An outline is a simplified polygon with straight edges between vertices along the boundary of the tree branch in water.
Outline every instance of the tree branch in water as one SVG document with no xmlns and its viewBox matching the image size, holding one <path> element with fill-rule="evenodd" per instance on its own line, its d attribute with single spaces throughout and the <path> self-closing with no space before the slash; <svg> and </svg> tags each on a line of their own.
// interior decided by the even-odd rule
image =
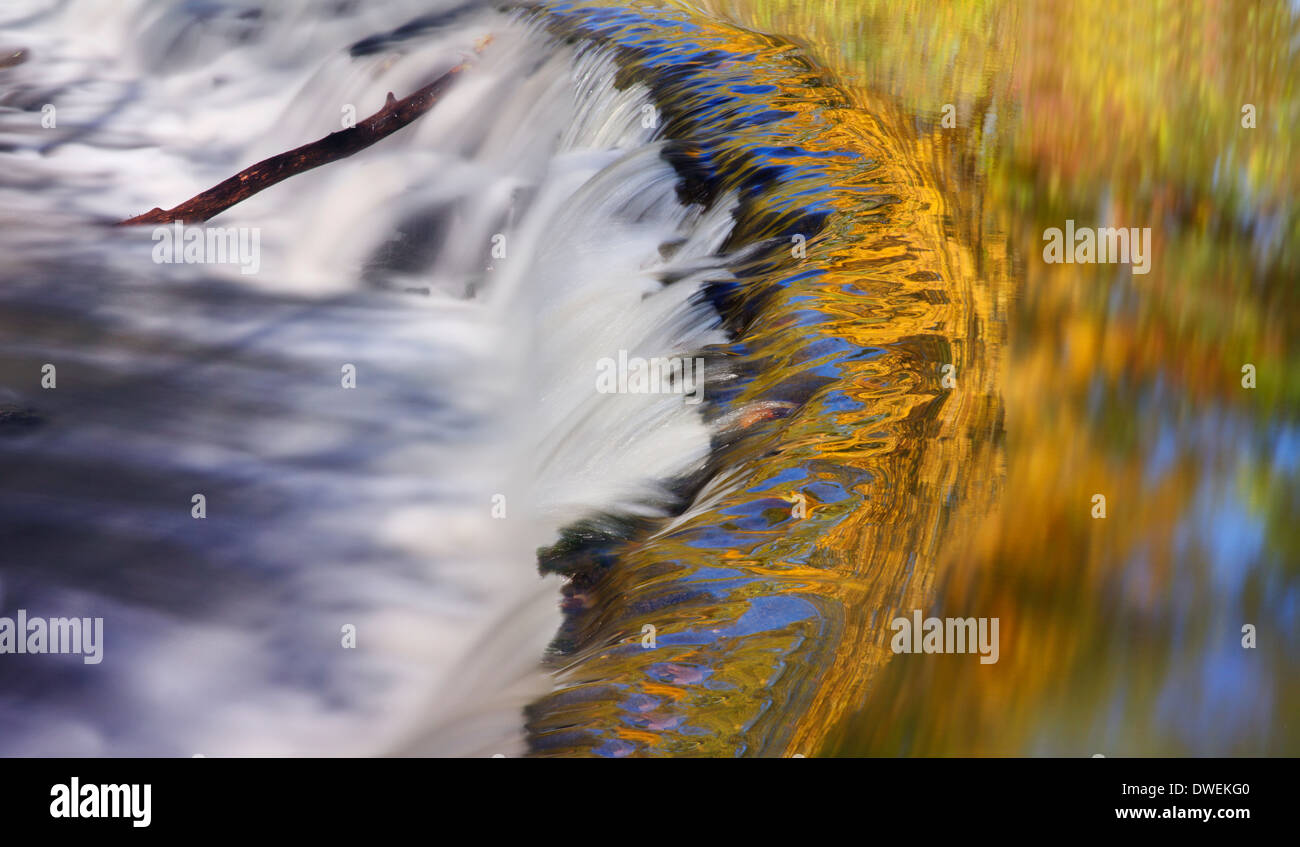
<svg viewBox="0 0 1300 847">
<path fill-rule="evenodd" d="M 156 209 L 122 221 L 117 225 L 164 224 L 179 220 L 186 224 L 203 222 L 255 194 L 292 176 L 355 154 L 404 127 L 425 113 L 436 103 L 458 74 L 468 67 L 468 63 L 462 63 L 406 98 L 398 101 L 390 91 L 386 104 L 380 111 L 349 128 L 334 132 L 316 141 L 256 163 L 228 179 L 169 210 Z"/>
</svg>

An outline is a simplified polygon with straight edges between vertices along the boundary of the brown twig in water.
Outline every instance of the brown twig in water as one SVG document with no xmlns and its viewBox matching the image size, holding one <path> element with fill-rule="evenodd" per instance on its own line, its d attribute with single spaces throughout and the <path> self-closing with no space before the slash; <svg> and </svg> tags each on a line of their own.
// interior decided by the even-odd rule
<svg viewBox="0 0 1300 847">
<path fill-rule="evenodd" d="M 468 64 L 462 63 L 408 97 L 398 101 L 390 91 L 386 103 L 380 111 L 352 127 L 334 132 L 314 142 L 264 160 L 245 169 L 234 176 L 169 210 L 156 209 L 122 221 L 117 225 L 164 224 L 179 220 L 185 223 L 203 222 L 255 194 L 294 175 L 352 155 L 397 131 L 425 113 L 434 105 L 453 80 Z"/>
</svg>

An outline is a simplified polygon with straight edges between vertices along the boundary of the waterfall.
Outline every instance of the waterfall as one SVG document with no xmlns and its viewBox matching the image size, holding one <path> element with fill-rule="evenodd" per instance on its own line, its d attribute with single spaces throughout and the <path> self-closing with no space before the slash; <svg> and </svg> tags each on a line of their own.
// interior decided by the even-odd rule
<svg viewBox="0 0 1300 847">
<path fill-rule="evenodd" d="M 17 657 L 0 665 L 4 755 L 195 755 L 514 754 L 522 750 L 522 706 L 551 687 L 540 660 L 560 624 L 558 578 L 538 575 L 536 548 L 557 542 L 561 527 L 592 516 L 664 517 L 677 503 L 671 482 L 701 470 L 710 448 L 701 409 L 672 394 L 596 394 L 594 362 L 609 355 L 689 356 L 726 338 L 701 286 L 728 275 L 717 252 L 730 231 L 730 204 L 684 204 L 648 113 L 645 87 L 613 85 L 618 68 L 609 52 L 565 45 L 532 23 L 484 7 L 421 2 L 175 3 L 80 1 L 6 4 L 0 42 L 25 48 L 28 61 L 0 72 L 0 252 L 0 401 L 9 414 L 0 444 L 0 609 L 104 618 L 104 661 L 89 674 L 69 657 Z M 152 227 L 113 230 L 104 224 L 156 205 L 170 206 L 256 161 L 339 129 L 342 115 L 376 112 L 388 91 L 404 97 L 492 37 L 473 67 L 428 116 L 355 158 L 296 177 L 232 209 L 210 225 L 259 231 L 258 272 L 227 264 L 155 263 Z M 56 366 L 56 388 L 41 389 L 43 364 Z M 43 104 L 55 105 L 55 127 L 40 125 Z M 193 495 L 204 496 L 206 517 L 193 517 Z M 355 627 L 355 649 L 342 647 L 347 626 Z"/>
<path fill-rule="evenodd" d="M 10 656 L 0 666 L 1 753 L 55 755 L 779 755 L 808 751 L 864 692 L 888 648 L 863 626 L 886 608 L 916 608 L 932 595 L 940 534 L 962 504 L 991 495 L 980 474 L 959 477 L 984 410 L 996 408 L 990 314 L 944 221 L 944 199 L 910 160 L 891 116 L 862 108 L 798 46 L 671 3 L 550 2 L 503 9 L 471 2 L 23 2 L 0 16 L 0 284 L 0 613 L 104 619 L 103 663 L 89 669 L 75 656 Z M 463 62 L 470 64 L 427 115 L 352 157 L 290 178 L 210 220 L 192 251 L 185 229 L 110 226 L 153 207 L 169 208 L 255 163 L 357 122 Z M 948 372 L 960 373 L 963 395 L 952 403 Z"/>
</svg>

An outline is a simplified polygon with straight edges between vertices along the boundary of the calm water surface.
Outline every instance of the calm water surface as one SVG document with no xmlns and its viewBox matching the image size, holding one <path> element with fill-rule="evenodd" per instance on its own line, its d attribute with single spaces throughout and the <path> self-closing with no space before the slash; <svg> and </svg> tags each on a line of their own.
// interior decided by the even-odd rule
<svg viewBox="0 0 1300 847">
<path fill-rule="evenodd" d="M 1297 182 L 1291 129 L 1300 117 L 1297 11 L 1283 4 L 970 3 L 712 0 L 615 12 L 596 4 L 555 4 L 556 28 L 622 49 L 629 77 L 654 88 L 687 173 L 699 173 L 700 191 L 750 193 L 730 247 L 759 246 L 739 273 L 749 285 L 718 298 L 737 341 L 720 353 L 751 375 L 718 405 L 770 404 L 723 452 L 727 469 L 678 520 L 606 549 L 615 570 L 586 555 L 573 591 L 580 609 L 563 640 L 566 688 L 536 708 L 533 737 L 540 752 L 747 754 L 1295 754 L 1300 748 L 1296 645 L 1300 645 L 1300 381 L 1297 372 Z M 889 622 L 916 609 L 939 616 L 1000 618 L 1000 661 L 981 665 L 973 655 L 895 656 Z M 1043 231 L 1066 224 L 1151 228 L 1151 272 L 1134 275 L 1125 264 L 1045 264 Z M 657 628 L 657 650 L 641 649 L 646 626 Z M 1244 364 L 1255 366 L 1257 388 L 1242 387 Z M 791 256 L 790 242 L 805 233 L 806 256 Z M 1256 126 L 1242 127 L 1245 103 L 1253 104 Z M 1247 624 L 1258 646 L 1242 647 Z"/>
</svg>

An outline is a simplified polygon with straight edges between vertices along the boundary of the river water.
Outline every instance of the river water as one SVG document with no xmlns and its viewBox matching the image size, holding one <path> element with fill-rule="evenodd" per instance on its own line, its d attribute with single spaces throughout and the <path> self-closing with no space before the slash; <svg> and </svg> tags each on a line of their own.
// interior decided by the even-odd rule
<svg viewBox="0 0 1300 847">
<path fill-rule="evenodd" d="M 0 663 L 0 753 L 50 755 L 608 755 L 1295 754 L 1300 603 L 1296 246 L 1297 11 L 1284 5 L 1130 10 L 1125 4 L 722 1 L 679 3 L 548 2 L 512 8 L 447 2 L 18 0 L 0 18 L 0 317 L 0 613 L 104 618 L 104 662 L 91 667 L 73 656 L 5 655 Z M 258 231 L 258 265 L 156 262 L 153 231 L 107 225 L 155 206 L 170 207 L 256 161 L 320 137 L 417 89 L 462 59 L 473 63 L 427 116 L 355 157 L 293 178 L 213 219 L 212 224 Z M 1067 225 L 1149 229 L 1149 273 L 1125 264 L 1047 264 L 1043 233 Z M 894 619 L 922 616 L 998 619 L 998 658 L 894 652 Z M 600 364 L 624 356 L 699 361 L 701 396 L 599 391 Z"/>
</svg>

